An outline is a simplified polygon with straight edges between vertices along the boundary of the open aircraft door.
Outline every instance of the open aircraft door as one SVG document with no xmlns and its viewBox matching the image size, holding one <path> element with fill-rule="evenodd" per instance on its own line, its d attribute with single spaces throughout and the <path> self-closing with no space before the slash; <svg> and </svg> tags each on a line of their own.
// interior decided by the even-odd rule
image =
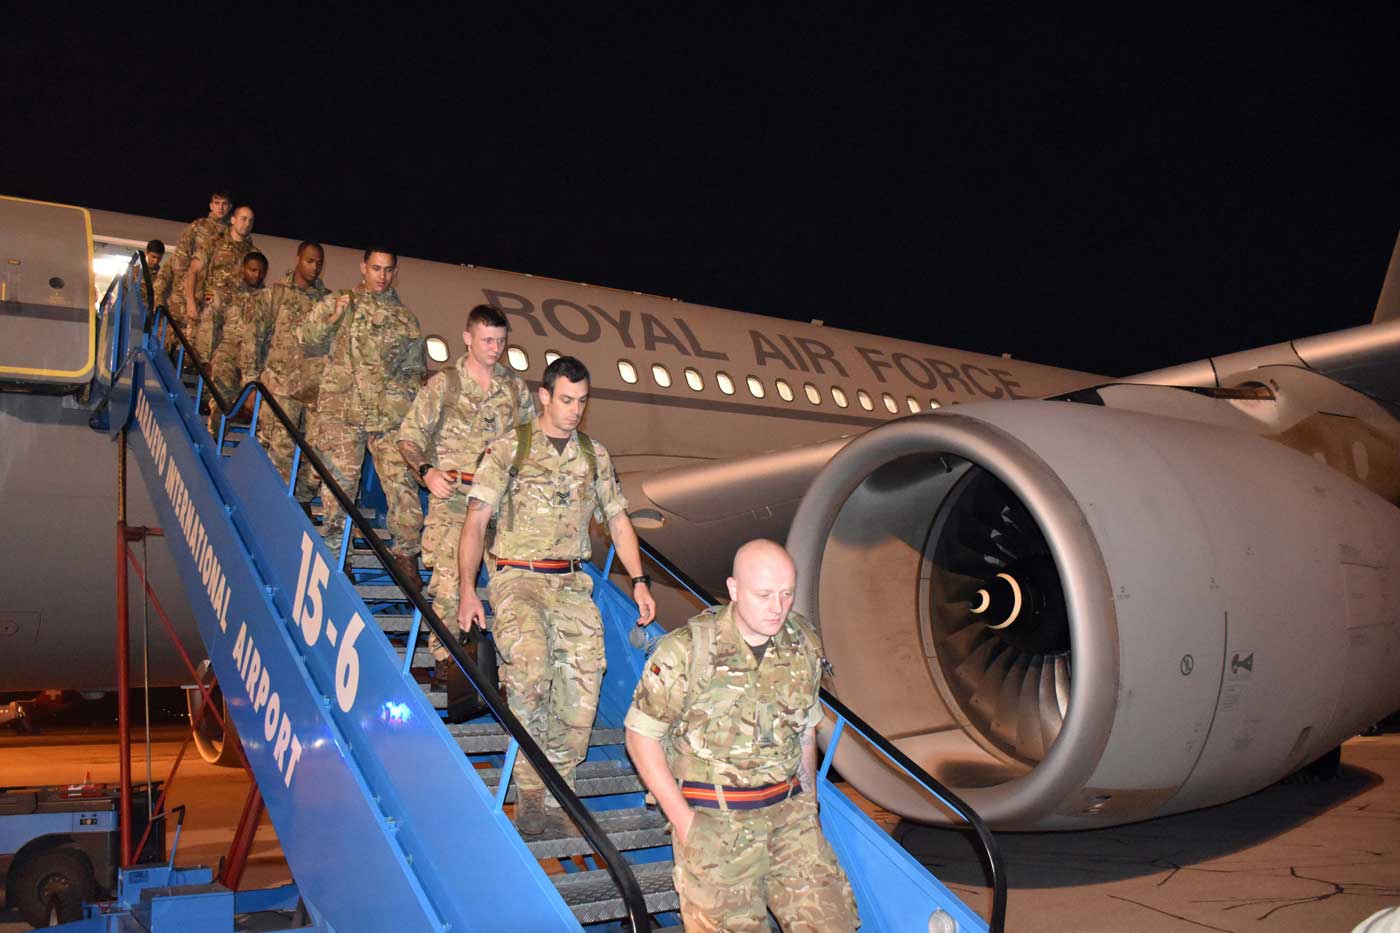
<svg viewBox="0 0 1400 933">
<path fill-rule="evenodd" d="M 75 207 L 0 196 L 0 384 L 7 388 L 33 392 L 66 392 L 91 380 L 95 357 L 94 333 L 95 307 L 90 216 L 86 210 Z"/>
</svg>

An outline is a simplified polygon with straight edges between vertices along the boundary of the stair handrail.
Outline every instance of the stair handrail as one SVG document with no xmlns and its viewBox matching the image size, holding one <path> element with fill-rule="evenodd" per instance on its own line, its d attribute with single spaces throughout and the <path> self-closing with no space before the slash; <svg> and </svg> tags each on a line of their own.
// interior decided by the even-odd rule
<svg viewBox="0 0 1400 933">
<path fill-rule="evenodd" d="M 149 313 L 154 303 L 153 283 L 143 251 L 137 250 L 122 275 L 114 276 L 97 305 L 99 329 L 105 326 L 107 314 L 113 313 L 117 315 L 116 322 L 111 329 L 113 339 L 109 349 L 108 376 L 113 384 L 135 351 L 134 347 L 124 346 L 123 338 L 127 329 L 123 325 L 130 312 L 120 297 L 109 305 L 115 291 L 128 280 L 131 273 L 139 268 L 146 298 L 143 310 L 147 312 L 142 325 L 143 332 L 148 332 L 155 315 Z M 100 374 L 95 368 L 90 384 L 98 380 Z M 94 351 L 98 345 L 98 334 L 93 334 Z"/>
<path fill-rule="evenodd" d="M 993 893 L 989 924 L 991 933 L 1004 931 L 1007 894 L 1004 863 L 999 846 L 989 827 L 974 809 L 910 758 L 823 686 L 819 690 L 820 700 L 867 741 L 908 775 L 969 824 L 978 837 L 992 881 Z M 639 536 L 642 553 L 709 608 L 720 602 L 667 557 Z"/>
<path fill-rule="evenodd" d="M 257 380 L 245 384 L 231 406 L 209 376 L 208 370 L 179 325 L 162 305 L 147 319 L 150 325 L 161 316 L 185 354 L 191 359 L 225 417 L 238 410 L 252 391 L 258 393 L 260 404 L 267 405 L 298 448 L 369 545 L 386 570 L 468 678 L 542 780 L 603 861 L 627 908 L 627 921 L 634 933 L 650 930 L 650 921 L 642 889 L 625 858 L 603 831 L 586 806 L 555 769 L 537 743 L 510 710 L 504 697 L 493 687 L 424 598 L 392 560 L 388 550 L 315 450 L 262 382 Z M 160 329 L 146 326 L 147 335 Z M 508 781 L 511 775 L 503 773 L 499 780 Z M 152 350 L 159 352 L 159 343 Z"/>
</svg>

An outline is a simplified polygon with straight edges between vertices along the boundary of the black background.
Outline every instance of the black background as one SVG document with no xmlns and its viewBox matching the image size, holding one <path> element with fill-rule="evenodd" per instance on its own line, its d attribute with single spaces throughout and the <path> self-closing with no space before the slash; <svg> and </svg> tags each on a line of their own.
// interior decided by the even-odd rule
<svg viewBox="0 0 1400 933">
<path fill-rule="evenodd" d="M 648 6 L 538 8 L 339 6 L 314 13 L 229 4 L 196 15 L 179 4 L 104 8 L 86 20 L 34 8 L 12 11 L 0 52 L 0 192 L 185 221 L 203 213 L 215 185 L 254 205 L 262 232 L 353 246 L 382 243 L 410 256 L 503 268 L 615 287 L 1120 375 L 1369 321 L 1400 222 L 1396 52 L 1400 7 L 1396 5 L 1282 5 L 1251 13 L 1135 9 L 1103 18 L 987 7 L 971 12 L 863 4 L 668 11 Z"/>
</svg>

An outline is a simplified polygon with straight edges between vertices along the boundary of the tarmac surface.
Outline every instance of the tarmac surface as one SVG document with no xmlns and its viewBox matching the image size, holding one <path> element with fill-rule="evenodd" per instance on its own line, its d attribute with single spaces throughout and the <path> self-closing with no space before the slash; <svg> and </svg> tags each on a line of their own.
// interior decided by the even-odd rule
<svg viewBox="0 0 1400 933">
<path fill-rule="evenodd" d="M 1341 777 L 1325 783 L 1278 785 L 1224 806 L 1135 825 L 1083 833 L 998 834 L 1010 883 L 1008 931 L 1034 931 L 1349 931 L 1375 911 L 1400 904 L 1400 734 L 1356 738 L 1344 745 Z M 0 729 L 0 787 L 117 780 L 116 730 L 58 730 L 28 737 Z M 176 862 L 217 866 L 227 849 L 250 785 L 243 771 L 207 766 L 190 749 L 170 790 L 168 806 L 188 806 Z M 892 815 L 872 809 L 872 814 L 984 917 L 990 901 L 981 862 L 964 835 L 951 831 L 899 825 Z M 265 817 L 248 861 L 243 887 L 283 884 L 291 877 L 269 821 Z M 163 781 L 188 732 L 177 725 L 152 729 L 151 776 Z M 145 748 L 138 734 L 133 751 L 133 779 L 146 780 Z M 0 910 L 0 933 L 29 930 L 13 911 Z"/>
</svg>

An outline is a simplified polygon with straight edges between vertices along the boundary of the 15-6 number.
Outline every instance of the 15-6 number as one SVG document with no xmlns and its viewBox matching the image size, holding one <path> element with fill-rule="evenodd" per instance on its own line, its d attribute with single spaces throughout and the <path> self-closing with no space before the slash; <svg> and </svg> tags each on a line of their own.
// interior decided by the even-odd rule
<svg viewBox="0 0 1400 933">
<path fill-rule="evenodd" d="M 349 712 L 355 701 L 360 669 L 355 643 L 366 625 L 358 613 L 353 614 L 344 631 L 340 632 L 330 619 L 324 617 L 324 591 L 329 578 L 329 567 L 321 554 L 317 553 L 310 535 L 303 531 L 301 546 L 302 554 L 297 584 L 293 600 L 293 618 L 300 628 L 307 647 L 315 646 L 323 632 L 331 645 L 338 648 L 335 665 L 334 678 L 338 705 L 343 712 Z"/>
</svg>

